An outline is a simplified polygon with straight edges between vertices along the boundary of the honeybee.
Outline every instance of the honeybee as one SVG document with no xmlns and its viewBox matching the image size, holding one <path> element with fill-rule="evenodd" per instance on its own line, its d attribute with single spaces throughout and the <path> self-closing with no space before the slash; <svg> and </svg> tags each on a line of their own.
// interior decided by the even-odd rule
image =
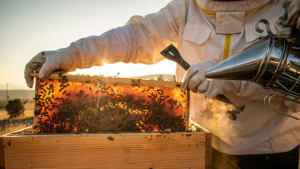
<svg viewBox="0 0 300 169">
<path fill-rule="evenodd" d="M 112 141 L 115 139 L 111 136 L 109 136 L 106 138 Z"/>
</svg>

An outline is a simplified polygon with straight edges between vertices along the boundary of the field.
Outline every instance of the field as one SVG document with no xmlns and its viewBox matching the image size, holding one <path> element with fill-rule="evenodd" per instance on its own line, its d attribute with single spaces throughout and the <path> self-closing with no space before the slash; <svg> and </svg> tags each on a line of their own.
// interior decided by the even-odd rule
<svg viewBox="0 0 300 169">
<path fill-rule="evenodd" d="M 7 105 L 7 101 L 5 100 L 0 100 L 0 109 L 5 109 L 6 105 Z"/>
<path fill-rule="evenodd" d="M 31 99 L 21 99 L 22 102 L 26 108 L 27 109 L 33 109 L 33 100 Z M 7 106 L 7 101 L 4 99 L 0 99 L 0 112 L 3 108 L 5 111 L 6 104 Z"/>
<path fill-rule="evenodd" d="M 34 90 L 10 90 L 8 91 L 9 99 L 15 99 L 17 98 L 22 99 L 30 99 L 34 97 L 35 96 L 34 94 Z M 0 90 L 0 99 L 6 99 L 7 95 L 7 91 L 5 90 Z"/>
<path fill-rule="evenodd" d="M 5 109 L 7 102 L 6 100 L 0 100 L 0 135 L 1 135 L 15 131 L 32 125 L 33 124 L 33 120 L 34 100 L 30 99 L 31 100 L 25 99 L 21 99 L 22 103 L 23 102 L 25 109 L 24 115 L 14 119 L 8 119 L 9 117 Z"/>
</svg>

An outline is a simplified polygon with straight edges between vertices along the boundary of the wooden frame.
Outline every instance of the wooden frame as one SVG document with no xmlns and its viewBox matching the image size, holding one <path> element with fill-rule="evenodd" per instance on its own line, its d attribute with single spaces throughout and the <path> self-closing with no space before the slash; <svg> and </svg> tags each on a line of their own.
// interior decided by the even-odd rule
<svg viewBox="0 0 300 169">
<path fill-rule="evenodd" d="M 84 82 L 84 83 L 88 81 L 93 83 L 94 82 L 98 83 L 99 78 L 107 83 L 113 84 L 117 83 L 118 84 L 126 84 L 130 85 L 134 83 L 133 82 L 131 78 L 119 78 L 95 76 L 85 75 L 79 75 L 81 76 L 75 75 L 64 75 L 68 81 L 77 82 Z M 153 86 L 171 88 L 180 88 L 182 83 L 178 82 L 169 81 L 157 80 L 152 80 L 134 79 L 140 85 L 149 86 Z M 187 92 L 187 104 L 185 114 L 185 131 L 189 131 L 189 98 L 190 100 L 189 92 Z M 36 97 L 38 95 L 39 85 L 39 74 L 37 73 L 30 73 L 30 76 L 36 78 L 35 89 L 36 93 Z M 53 74 L 52 73 L 48 79 L 52 79 L 55 80 L 62 79 L 60 75 L 56 73 Z M 34 120 L 34 124 L 37 124 L 38 118 L 37 120 L 37 116 L 35 116 Z M 37 107 L 35 103 L 35 112 L 37 109 Z"/>
<path fill-rule="evenodd" d="M 79 75 L 81 76 L 75 75 L 66 75 L 67 79 L 70 81 L 87 82 L 85 81 L 97 82 L 97 79 L 101 78 L 101 79 L 107 83 L 117 83 L 128 84 L 132 84 L 132 82 L 131 78 L 122 78 L 104 77 L 97 76 L 83 75 Z M 167 87 L 174 88 L 180 88 L 181 84 L 180 82 L 167 81 L 159 80 L 146 80 L 140 79 L 139 83 L 140 85 L 153 86 Z M 55 80 L 56 80 L 60 79 L 59 74 L 51 74 L 49 78 Z M 30 73 L 30 76 L 33 77 L 38 78 L 39 74 L 37 73 Z"/>
<path fill-rule="evenodd" d="M 188 132 L 164 134 L 158 133 L 140 133 L 136 134 L 132 133 L 124 134 L 82 134 L 78 135 L 74 134 L 48 135 L 21 135 L 24 131 L 32 129 L 27 128 L 26 129 L 5 135 L 0 138 L 0 142 L 2 146 L 0 150 L 0 168 L 10 169 L 21 168 L 29 168 L 33 169 L 42 168 L 70 168 L 74 169 L 91 168 L 126 168 L 130 169 L 139 168 L 153 169 L 162 168 L 172 168 L 211 169 L 211 134 L 206 132 Z"/>
</svg>

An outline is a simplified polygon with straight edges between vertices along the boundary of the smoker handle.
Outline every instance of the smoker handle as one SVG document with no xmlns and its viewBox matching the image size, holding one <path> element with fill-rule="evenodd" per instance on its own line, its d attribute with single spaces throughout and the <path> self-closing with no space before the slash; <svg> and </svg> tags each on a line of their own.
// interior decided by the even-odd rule
<svg viewBox="0 0 300 169">
<path fill-rule="evenodd" d="M 271 99 L 274 97 L 279 97 L 284 99 L 285 100 L 293 101 L 294 102 L 299 104 L 299 103 L 293 100 L 288 99 L 287 97 L 275 94 L 271 94 L 266 96 L 265 95 L 264 102 L 265 106 L 269 109 L 275 112 L 286 116 L 294 119 L 299 120 L 299 118 L 293 116 L 279 110 L 273 107 L 271 103 Z"/>
<path fill-rule="evenodd" d="M 166 58 L 177 63 L 183 68 L 186 70 L 188 70 L 190 66 L 182 57 L 179 52 L 177 48 L 171 44 L 172 45 L 170 45 L 162 51 L 161 50 L 161 55 L 162 55 Z"/>
<path fill-rule="evenodd" d="M 171 44 L 161 52 L 161 56 L 162 55 L 166 58 L 177 63 L 183 68 L 187 71 L 190 66 L 182 57 L 179 52 L 177 48 Z M 236 109 L 232 111 L 228 111 L 229 114 L 235 118 L 230 118 L 228 118 L 232 120 L 234 119 L 235 121 L 236 117 L 235 116 L 235 114 L 238 114 L 243 111 L 242 110 L 230 101 L 226 96 L 222 95 L 218 95 L 215 99 L 224 103 L 234 105 Z"/>
</svg>

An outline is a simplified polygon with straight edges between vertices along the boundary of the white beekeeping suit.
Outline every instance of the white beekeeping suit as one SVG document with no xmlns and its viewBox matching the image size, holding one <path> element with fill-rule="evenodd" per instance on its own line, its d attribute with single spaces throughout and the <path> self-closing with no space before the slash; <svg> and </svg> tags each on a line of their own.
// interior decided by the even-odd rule
<svg viewBox="0 0 300 169">
<path fill-rule="evenodd" d="M 201 62 L 211 61 L 219 63 L 233 54 L 244 48 L 260 37 L 267 33 L 256 33 L 255 24 L 262 19 L 267 19 L 271 24 L 271 28 L 275 33 L 273 25 L 279 16 L 283 14 L 282 1 L 276 2 L 269 0 L 250 0 L 225 2 L 206 0 L 174 0 L 157 13 L 150 14 L 144 17 L 134 15 L 125 26 L 113 29 L 101 35 L 84 38 L 72 43 L 69 47 L 55 51 L 49 51 L 41 52 L 28 63 L 25 70 L 25 76 L 28 86 L 32 87 L 32 80 L 28 74 L 34 70 L 40 70 L 40 78 L 47 77 L 55 69 L 73 70 L 77 68 L 88 68 L 94 66 L 100 66 L 104 63 L 127 62 L 153 64 L 165 59 L 159 53 L 170 44 L 176 45 L 183 57 L 189 64 L 194 65 Z M 239 91 L 223 94 L 239 107 L 245 105 L 244 111 L 237 115 L 237 121 L 232 121 L 227 118 L 225 113 L 231 106 L 212 99 L 207 99 L 200 94 L 191 93 L 190 110 L 192 119 L 213 133 L 213 148 L 228 154 L 264 154 L 286 152 L 298 146 L 300 142 L 300 122 L 268 110 L 263 103 L 263 97 L 273 91 L 266 91 L 256 84 L 249 82 L 240 82 Z M 179 65 L 176 70 L 177 81 L 182 81 L 185 71 Z M 288 113 L 292 113 L 280 100 L 275 103 L 277 108 Z M 300 114 L 293 115 L 300 118 Z"/>
</svg>

